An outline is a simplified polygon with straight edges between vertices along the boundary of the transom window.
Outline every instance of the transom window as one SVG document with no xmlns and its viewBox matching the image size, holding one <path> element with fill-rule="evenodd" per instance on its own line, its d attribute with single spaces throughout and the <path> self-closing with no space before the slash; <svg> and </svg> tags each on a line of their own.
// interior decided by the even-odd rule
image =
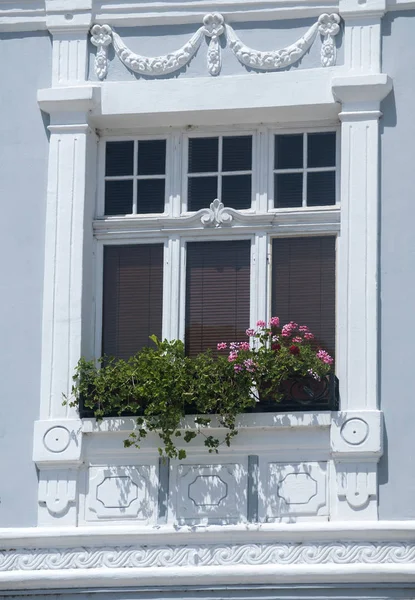
<svg viewBox="0 0 415 600">
<path fill-rule="evenodd" d="M 193 355 L 208 348 L 214 349 L 219 341 L 232 342 L 244 339 L 246 329 L 273 315 L 279 316 L 283 322 L 293 321 L 308 325 L 315 335 L 317 344 L 335 354 L 336 236 L 339 230 L 340 210 L 336 200 L 336 179 L 338 175 L 336 131 L 288 132 L 262 128 L 257 131 L 241 131 L 219 134 L 207 132 L 176 132 L 153 138 L 102 141 L 102 183 L 94 229 L 98 241 L 97 340 L 96 352 L 126 358 L 150 343 L 149 336 L 184 339 L 187 354 Z M 223 204 L 212 204 L 216 198 Z"/>
</svg>

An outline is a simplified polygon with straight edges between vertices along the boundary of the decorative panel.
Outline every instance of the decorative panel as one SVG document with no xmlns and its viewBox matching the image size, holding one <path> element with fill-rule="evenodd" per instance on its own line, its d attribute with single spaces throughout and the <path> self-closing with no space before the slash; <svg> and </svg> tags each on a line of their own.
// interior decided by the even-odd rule
<svg viewBox="0 0 415 600">
<path fill-rule="evenodd" d="M 306 516 L 324 516 L 328 514 L 327 497 L 327 462 L 311 462 L 307 463 L 299 462 L 297 463 L 269 463 L 263 480 L 265 484 L 264 494 L 260 494 L 260 500 L 263 504 L 267 521 L 273 521 L 281 518 L 285 520 L 291 517 Z"/>
<path fill-rule="evenodd" d="M 247 474 L 246 467 L 239 464 L 209 465 L 186 465 L 177 466 L 175 514 L 177 520 L 184 523 L 206 521 L 216 523 L 228 523 L 246 520 L 247 506 Z"/>
<path fill-rule="evenodd" d="M 155 468 L 146 464 L 146 466 L 130 466 L 90 467 L 89 472 L 89 486 L 86 507 L 86 521 L 92 521 L 110 519 L 117 519 L 132 518 L 142 521 L 155 520 L 157 494 L 155 482 Z"/>
</svg>

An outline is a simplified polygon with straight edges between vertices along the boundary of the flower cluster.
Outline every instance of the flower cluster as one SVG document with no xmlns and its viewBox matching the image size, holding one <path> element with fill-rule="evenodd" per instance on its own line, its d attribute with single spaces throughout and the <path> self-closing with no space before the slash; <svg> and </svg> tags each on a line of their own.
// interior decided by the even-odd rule
<svg viewBox="0 0 415 600">
<path fill-rule="evenodd" d="M 282 382 L 293 377 L 312 377 L 317 380 L 327 375 L 334 361 L 327 351 L 316 346 L 315 337 L 307 325 L 300 325 L 293 321 L 280 326 L 280 319 L 275 316 L 270 319 L 268 324 L 263 320 L 258 320 L 255 328 L 246 329 L 246 335 L 250 340 L 227 343 L 221 342 L 217 344 L 217 350 L 229 350 L 228 361 L 233 364 L 234 373 L 244 372 L 252 374 L 252 384 L 255 389 L 277 396 Z"/>
</svg>

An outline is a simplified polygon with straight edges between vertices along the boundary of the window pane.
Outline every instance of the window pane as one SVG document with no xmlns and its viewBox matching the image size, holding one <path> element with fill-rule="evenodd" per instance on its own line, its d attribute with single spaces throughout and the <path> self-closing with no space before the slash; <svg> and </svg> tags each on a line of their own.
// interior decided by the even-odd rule
<svg viewBox="0 0 415 600">
<path fill-rule="evenodd" d="M 249 209 L 251 206 L 251 175 L 228 175 L 222 177 L 222 189 L 221 200 L 226 207 L 230 207 L 236 209 Z"/>
<path fill-rule="evenodd" d="M 335 349 L 335 237 L 305 237 L 303 238 L 281 238 L 273 240 L 272 255 L 272 314 L 280 317 L 282 325 L 292 320 L 301 325 L 307 325 L 315 336 L 316 347 L 326 349 L 333 357 Z"/>
<path fill-rule="evenodd" d="M 218 197 L 217 182 L 217 177 L 189 177 L 188 182 L 188 211 L 196 211 L 205 208 L 209 208 L 211 202 Z"/>
<path fill-rule="evenodd" d="M 150 213 L 163 213 L 165 205 L 165 179 L 151 179 L 147 180 L 137 180 L 137 213 L 141 214 Z"/>
<path fill-rule="evenodd" d="M 329 172 L 315 172 L 307 174 L 307 206 L 318 206 L 331 205 L 335 204 L 335 171 Z"/>
<path fill-rule="evenodd" d="M 285 208 L 302 207 L 303 177 L 302 173 L 291 173 L 289 174 L 278 174 L 274 175 L 275 195 L 275 208 Z"/>
<path fill-rule="evenodd" d="M 146 245 L 108 246 L 104 248 L 103 326 L 103 335 L 102 350 L 105 355 L 126 359 L 133 355 L 142 348 L 151 344 L 149 336 L 154 334 L 161 338 L 162 332 L 163 259 L 163 244 L 147 244 Z"/>
<path fill-rule="evenodd" d="M 119 141 L 115 142 L 106 142 L 106 163 L 105 174 L 108 176 L 118 176 L 133 175 L 133 165 L 134 143 L 133 141 Z"/>
<path fill-rule="evenodd" d="M 335 166 L 336 144 L 336 132 L 323 132 L 321 133 L 316 133 L 308 134 L 307 138 L 308 150 L 308 167 L 322 167 Z"/>
<path fill-rule="evenodd" d="M 166 152 L 166 140 L 147 140 L 138 142 L 138 175 L 146 175 L 165 174 Z"/>
<path fill-rule="evenodd" d="M 218 172 L 218 138 L 193 138 L 189 140 L 189 144 L 188 171 L 191 173 L 214 172 Z"/>
<path fill-rule="evenodd" d="M 116 215 L 131 214 L 132 212 L 133 198 L 133 180 L 117 180 L 113 181 L 105 181 L 105 215 Z"/>
<path fill-rule="evenodd" d="M 276 169 L 299 168 L 303 168 L 303 134 L 295 134 L 291 135 L 275 135 L 275 152 L 274 163 Z"/>
<path fill-rule="evenodd" d="M 249 326 L 250 298 L 250 240 L 241 241 L 209 242 L 193 242 L 187 244 L 186 316 L 185 340 L 187 355 L 194 355 L 209 348 L 215 350 L 218 342 L 242 341 L 246 339 L 245 331 Z"/>
<path fill-rule="evenodd" d="M 223 137 L 222 160 L 222 171 L 231 171 L 252 170 L 252 136 L 239 136 L 235 137 Z"/>
</svg>

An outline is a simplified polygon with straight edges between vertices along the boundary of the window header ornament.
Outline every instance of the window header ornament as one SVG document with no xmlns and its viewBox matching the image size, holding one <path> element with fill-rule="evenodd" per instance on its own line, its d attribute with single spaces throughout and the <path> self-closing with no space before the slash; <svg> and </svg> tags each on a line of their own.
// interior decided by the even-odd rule
<svg viewBox="0 0 415 600">
<path fill-rule="evenodd" d="M 95 73 L 100 80 L 104 80 L 108 72 L 108 46 L 112 44 L 116 54 L 123 64 L 132 71 L 148 77 L 156 77 L 166 75 L 177 71 L 187 65 L 196 53 L 200 46 L 204 36 L 210 39 L 207 54 L 207 64 L 209 75 L 218 76 L 221 70 L 221 47 L 218 39 L 224 34 L 228 45 L 240 63 L 250 68 L 265 71 L 270 71 L 285 68 L 299 61 L 312 45 L 318 33 L 324 38 L 321 49 L 321 63 L 323 67 L 336 65 L 336 47 L 334 38 L 340 31 L 340 17 L 336 14 L 322 14 L 318 19 L 299 40 L 289 46 L 278 50 L 266 51 L 261 51 L 250 48 L 241 41 L 232 27 L 224 22 L 224 18 L 219 12 L 205 15 L 202 25 L 184 46 L 171 53 L 155 57 L 148 57 L 134 53 L 126 46 L 119 35 L 107 24 L 102 25 L 96 24 L 91 28 L 91 43 L 97 47 L 95 62 Z"/>
</svg>

